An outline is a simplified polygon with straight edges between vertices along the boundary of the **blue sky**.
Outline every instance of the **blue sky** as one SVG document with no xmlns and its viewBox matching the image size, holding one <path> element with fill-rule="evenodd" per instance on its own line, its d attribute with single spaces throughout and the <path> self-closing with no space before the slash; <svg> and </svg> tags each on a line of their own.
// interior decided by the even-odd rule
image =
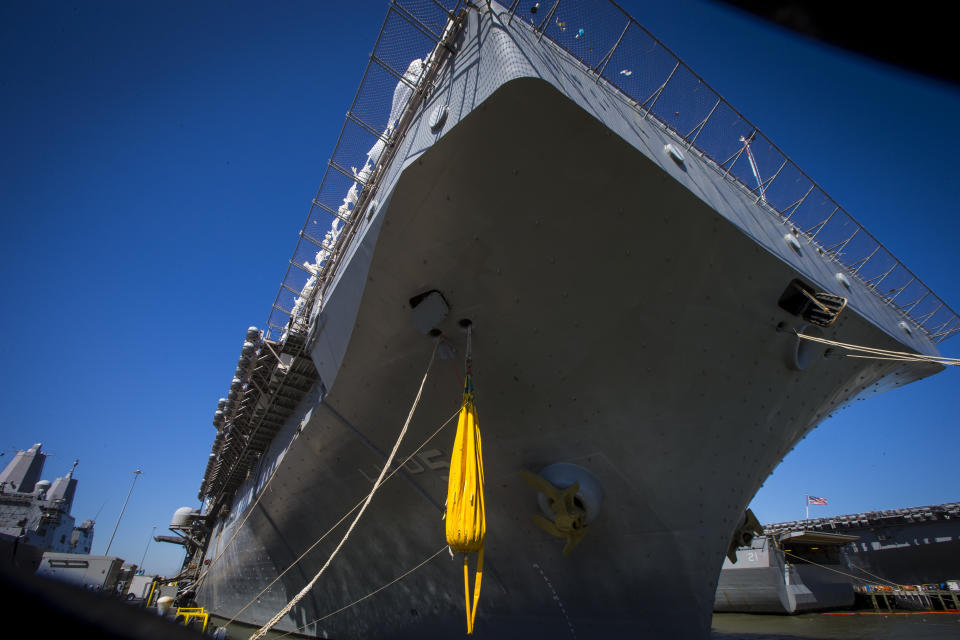
<svg viewBox="0 0 960 640">
<path fill-rule="evenodd" d="M 46 477 L 62 476 L 79 457 L 76 518 L 97 518 L 94 553 L 103 553 L 136 467 L 144 469 L 110 552 L 138 563 L 155 524 L 162 533 L 177 506 L 193 505 L 214 433 L 211 416 L 229 383 L 247 325 L 263 325 L 386 11 L 384 1 L 337 4 L 312 2 L 107 3 L 18 2 L 0 4 L 0 154 L 2 315 L 6 365 L 0 375 L 0 447 L 8 452 L 41 441 L 50 454 Z M 753 122 L 948 303 L 960 307 L 955 265 L 960 189 L 953 153 L 960 140 L 960 90 L 815 44 L 713 4 L 681 0 L 656 6 L 626 1 L 622 5 Z M 955 411 L 958 373 L 954 370 L 843 410 L 812 433 L 781 464 L 753 502 L 761 522 L 800 518 L 804 493 L 826 496 L 829 506 L 811 508 L 813 516 L 958 500 L 950 480 L 960 439 Z M 148 572 L 174 573 L 182 556 L 174 547 L 153 543 L 146 559 Z M 958 338 L 945 344 L 945 355 L 957 355 Z"/>
</svg>

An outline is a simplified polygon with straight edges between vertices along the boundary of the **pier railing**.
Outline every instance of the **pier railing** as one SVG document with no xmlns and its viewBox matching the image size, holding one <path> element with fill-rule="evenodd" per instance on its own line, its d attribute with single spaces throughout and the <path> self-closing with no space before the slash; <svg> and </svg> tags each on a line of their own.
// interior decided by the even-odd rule
<svg viewBox="0 0 960 640">
<path fill-rule="evenodd" d="M 906 327 L 918 328 L 937 343 L 960 331 L 960 317 L 764 135 L 646 29 L 610 0 L 548 0 L 541 2 L 513 0 L 501 18 L 515 28 L 531 30 L 547 47 L 552 43 L 576 58 L 596 76 L 597 82 L 616 88 L 645 118 L 670 132 L 684 151 L 697 154 L 727 179 L 822 255 L 842 266 L 849 279 L 858 280 L 904 317 Z M 413 59 L 426 57 L 442 39 L 449 13 L 461 4 L 454 0 L 396 0 L 391 7 L 307 220 L 268 321 L 268 336 L 277 338 L 298 322 L 304 325 L 312 302 L 328 273 L 331 259 L 344 244 L 345 234 L 326 235 L 332 218 L 340 218 L 348 225 L 366 204 L 362 194 L 372 192 L 371 174 L 363 170 L 369 152 L 386 147 L 403 132 L 390 126 L 398 81 L 411 87 L 408 104 L 422 76 L 411 77 L 407 65 Z M 379 151 L 369 157 L 377 165 Z"/>
</svg>

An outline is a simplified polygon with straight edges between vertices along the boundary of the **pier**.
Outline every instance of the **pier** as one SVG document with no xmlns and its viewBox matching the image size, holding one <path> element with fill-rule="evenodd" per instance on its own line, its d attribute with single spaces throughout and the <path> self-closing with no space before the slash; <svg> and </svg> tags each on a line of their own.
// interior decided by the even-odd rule
<svg viewBox="0 0 960 640">
<path fill-rule="evenodd" d="M 875 611 L 886 612 L 893 612 L 898 609 L 922 612 L 942 611 L 956 613 L 960 613 L 960 591 L 946 588 L 942 585 L 935 584 L 921 585 L 902 585 L 895 587 L 883 585 L 864 584 L 853 587 L 858 598 L 867 600 Z"/>
</svg>

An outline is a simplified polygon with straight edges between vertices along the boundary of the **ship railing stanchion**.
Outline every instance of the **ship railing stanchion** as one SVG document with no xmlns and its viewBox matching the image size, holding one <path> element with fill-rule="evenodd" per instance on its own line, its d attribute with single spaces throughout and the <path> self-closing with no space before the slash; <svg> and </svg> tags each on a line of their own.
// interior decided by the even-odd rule
<svg viewBox="0 0 960 640">
<path fill-rule="evenodd" d="M 560 3 L 560 0 L 555 0 L 555 2 L 546 16 L 539 26 L 536 29 L 539 35 L 538 36 L 537 41 L 540 42 L 544 34 L 545 30 L 549 24 Z"/>
<path fill-rule="evenodd" d="M 624 28 L 619 37 L 613 46 L 609 51 L 594 68 L 593 71 L 597 74 L 597 78 L 596 82 L 598 83 L 603 76 L 604 71 L 607 65 L 612 58 L 615 52 L 632 24 L 632 20 L 628 20 Z"/>
<path fill-rule="evenodd" d="M 514 0 L 508 10 L 508 17 L 507 24 L 509 27 L 512 23 L 512 19 L 517 8 L 521 0 Z"/>
<path fill-rule="evenodd" d="M 677 61 L 673 69 L 665 80 L 644 102 L 639 105 L 639 108 L 644 109 L 644 118 L 649 118 L 653 108 L 667 86 L 679 68 L 681 63 Z M 645 106 L 649 101 L 650 103 L 649 107 Z"/>
<path fill-rule="evenodd" d="M 684 138 L 688 138 L 696 132 L 692 139 L 688 142 L 687 149 L 690 150 L 696 141 L 705 126 L 721 103 L 722 101 L 719 97 L 714 106 L 704 119 L 692 130 Z"/>
</svg>

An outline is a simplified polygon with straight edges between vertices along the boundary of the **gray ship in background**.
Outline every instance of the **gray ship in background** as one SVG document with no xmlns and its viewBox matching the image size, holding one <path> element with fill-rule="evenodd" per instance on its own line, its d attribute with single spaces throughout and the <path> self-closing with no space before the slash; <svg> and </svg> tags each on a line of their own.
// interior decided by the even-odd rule
<svg viewBox="0 0 960 640">
<path fill-rule="evenodd" d="M 853 606 L 856 585 L 910 585 L 943 584 L 960 579 L 960 502 L 937 505 L 869 512 L 772 524 L 763 527 L 762 534 L 737 548 L 735 556 L 724 561 L 713 610 L 720 612 L 792 613 Z"/>
<path fill-rule="evenodd" d="M 840 564 L 859 581 L 865 583 L 894 583 L 900 585 L 939 583 L 960 579 L 960 503 L 945 504 L 877 511 L 772 524 L 764 526 L 764 534 L 781 536 L 802 531 L 854 536 L 858 539 L 838 548 Z"/>
<path fill-rule="evenodd" d="M 31 572 L 36 569 L 43 552 L 89 554 L 93 542 L 94 522 L 88 519 L 77 525 L 71 512 L 78 481 L 73 476 L 77 461 L 66 475 L 51 482 L 41 479 L 46 458 L 40 442 L 24 451 L 19 451 L 0 473 L 0 551 L 18 567 Z"/>
<path fill-rule="evenodd" d="M 461 401 L 468 326 L 472 327 L 472 372 L 483 439 L 487 529 L 485 575 L 474 634 L 483 637 L 707 637 L 723 557 L 752 534 L 746 506 L 776 465 L 804 435 L 841 406 L 942 371 L 937 343 L 960 330 L 958 316 L 753 126 L 657 40 L 611 2 L 471 3 L 400 0 L 392 4 L 264 330 L 248 330 L 228 390 L 213 414 L 216 432 L 199 493 L 202 509 L 178 509 L 172 527 L 186 549 L 184 594 L 231 621 L 261 626 L 286 606 L 340 549 L 322 578 L 276 627 L 318 637 L 452 637 L 465 631 L 461 566 L 446 554 L 443 517 L 455 417 Z M 385 482 L 341 548 L 348 521 L 370 492 L 409 414 L 409 433 Z M 846 344 L 880 349 L 879 358 L 846 358 Z"/>
<path fill-rule="evenodd" d="M 821 610 L 852 607 L 855 601 L 854 582 L 841 563 L 840 550 L 843 545 L 856 543 L 858 536 L 800 530 L 774 534 L 766 533 L 751 540 L 749 545 L 738 547 L 733 558 L 725 559 L 719 578 L 714 608 L 718 612 L 779 613 L 790 614 Z"/>
</svg>

